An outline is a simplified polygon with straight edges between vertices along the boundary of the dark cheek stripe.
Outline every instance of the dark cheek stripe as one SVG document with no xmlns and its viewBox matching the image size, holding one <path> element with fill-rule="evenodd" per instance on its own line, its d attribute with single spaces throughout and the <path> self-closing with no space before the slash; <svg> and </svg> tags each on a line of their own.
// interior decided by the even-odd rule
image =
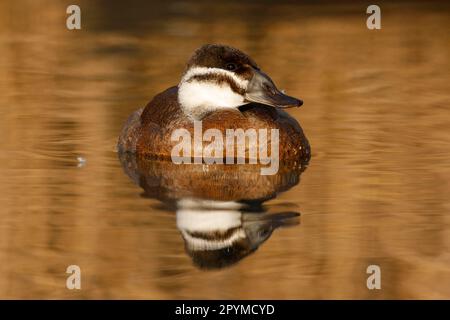
<svg viewBox="0 0 450 320">
<path fill-rule="evenodd" d="M 243 95 L 245 94 L 245 90 L 240 87 L 232 78 L 222 74 L 216 74 L 210 73 L 212 74 L 194 75 L 185 81 L 187 82 L 198 81 L 214 82 L 220 85 L 225 83 L 228 84 L 232 91 L 238 94 Z"/>
<path fill-rule="evenodd" d="M 242 228 L 239 226 L 227 230 L 225 231 L 205 232 L 198 232 L 186 231 L 189 235 L 193 237 L 198 238 L 205 240 L 211 240 L 222 241 L 226 240 L 230 238 L 237 232 Z"/>
</svg>

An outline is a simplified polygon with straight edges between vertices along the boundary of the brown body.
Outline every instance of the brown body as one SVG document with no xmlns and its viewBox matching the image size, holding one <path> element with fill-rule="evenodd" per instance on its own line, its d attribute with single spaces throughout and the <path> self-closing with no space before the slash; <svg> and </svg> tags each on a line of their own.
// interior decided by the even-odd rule
<svg viewBox="0 0 450 320">
<path fill-rule="evenodd" d="M 194 121 L 183 113 L 178 102 L 178 87 L 172 87 L 155 96 L 146 107 L 135 112 L 128 119 L 119 137 L 118 148 L 120 152 L 129 152 L 148 157 L 163 159 L 170 159 L 172 149 L 179 141 L 170 141 L 173 130 L 183 128 L 189 130 L 194 137 Z M 279 129 L 279 162 L 296 162 L 305 163 L 309 161 L 310 155 L 310 147 L 307 139 L 297 121 L 285 112 L 276 108 L 256 103 L 251 103 L 236 109 L 219 110 L 205 116 L 202 120 L 203 132 L 211 128 L 219 129 L 225 138 L 226 129 L 269 129 Z M 268 143 L 270 151 L 270 134 L 268 134 Z M 203 142 L 205 147 L 211 142 Z M 245 158 L 249 158 L 248 151 Z"/>
</svg>

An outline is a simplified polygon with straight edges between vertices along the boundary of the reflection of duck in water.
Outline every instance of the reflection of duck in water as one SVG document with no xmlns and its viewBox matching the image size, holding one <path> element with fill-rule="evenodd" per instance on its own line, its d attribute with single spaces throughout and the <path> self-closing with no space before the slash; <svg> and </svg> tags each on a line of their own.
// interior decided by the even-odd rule
<svg viewBox="0 0 450 320">
<path fill-rule="evenodd" d="M 295 212 L 285 212 L 273 214 L 266 214 L 260 204 L 251 205 L 235 202 L 227 202 L 206 200 L 182 199 L 177 202 L 177 226 L 180 231 L 185 242 L 185 249 L 195 264 L 201 268 L 221 268 L 235 263 L 256 250 L 264 241 L 268 239 L 276 228 L 283 226 L 295 225 L 299 222 L 294 218 L 300 215 Z"/>
<path fill-rule="evenodd" d="M 196 265 L 202 268 L 219 268 L 232 265 L 253 252 L 272 235 L 273 231 L 279 227 L 298 224 L 298 212 L 285 211 L 277 212 L 276 207 L 267 207 L 262 204 L 266 201 L 275 198 L 279 192 L 285 191 L 298 184 L 304 166 L 294 165 L 290 167 L 281 165 L 276 175 L 264 176 L 260 175 L 260 165 L 231 165 L 219 164 L 207 165 L 201 164 L 177 165 L 168 161 L 146 160 L 127 153 L 118 153 L 125 171 L 145 192 L 143 196 L 160 200 L 167 208 L 176 212 L 177 226 L 185 242 L 186 251 Z"/>
</svg>

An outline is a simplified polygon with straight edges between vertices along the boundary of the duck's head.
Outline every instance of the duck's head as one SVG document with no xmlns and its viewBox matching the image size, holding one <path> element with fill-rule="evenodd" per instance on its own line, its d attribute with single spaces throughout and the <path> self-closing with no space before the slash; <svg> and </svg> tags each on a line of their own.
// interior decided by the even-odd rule
<svg viewBox="0 0 450 320">
<path fill-rule="evenodd" d="M 219 109 L 230 108 L 237 108 L 250 102 L 254 102 L 278 108 L 297 107 L 301 106 L 303 101 L 289 96 L 278 90 L 270 77 L 263 72 L 249 56 L 237 49 L 228 46 L 208 44 L 196 50 L 188 62 L 186 70 L 179 84 L 178 99 L 183 110 L 189 117 L 200 118 L 204 115 Z"/>
</svg>

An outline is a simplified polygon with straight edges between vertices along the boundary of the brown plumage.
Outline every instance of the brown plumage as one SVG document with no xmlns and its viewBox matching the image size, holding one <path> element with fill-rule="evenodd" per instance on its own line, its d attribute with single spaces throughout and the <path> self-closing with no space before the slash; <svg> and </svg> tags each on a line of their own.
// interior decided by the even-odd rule
<svg viewBox="0 0 450 320">
<path fill-rule="evenodd" d="M 192 120 L 185 116 L 179 106 L 177 99 L 177 87 L 172 87 L 159 94 L 144 108 L 133 113 L 127 121 L 119 138 L 119 151 L 131 152 L 160 159 L 170 159 L 171 150 L 179 142 L 170 140 L 173 129 L 184 128 L 188 130 L 194 135 Z M 242 128 L 243 130 L 255 128 L 279 129 L 279 141 L 280 161 L 297 161 L 304 162 L 310 159 L 310 149 L 308 141 L 297 121 L 285 112 L 268 106 L 253 103 L 244 106 L 237 110 L 225 110 L 212 113 L 202 119 L 203 132 L 212 127 L 218 129 L 225 135 L 225 130 Z M 204 142 L 205 147 L 209 142 Z"/>
</svg>

